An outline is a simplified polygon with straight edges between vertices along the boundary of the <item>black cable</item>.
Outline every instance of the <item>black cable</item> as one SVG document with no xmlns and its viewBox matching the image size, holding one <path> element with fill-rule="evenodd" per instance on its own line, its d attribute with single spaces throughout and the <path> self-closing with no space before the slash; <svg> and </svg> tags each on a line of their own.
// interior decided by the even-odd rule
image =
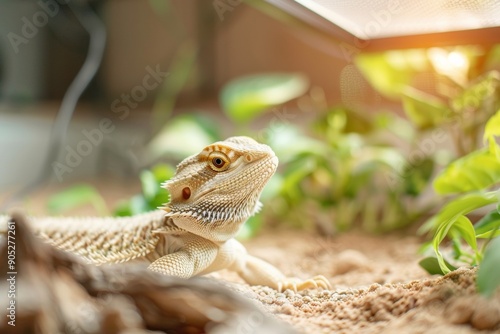
<svg viewBox="0 0 500 334">
<path fill-rule="evenodd" d="M 40 173 L 35 180 L 15 193 L 3 203 L 0 211 L 4 210 L 12 203 L 25 197 L 46 181 L 50 176 L 52 169 L 52 163 L 55 162 L 61 153 L 63 145 L 66 141 L 67 131 L 78 101 L 83 93 L 94 77 L 102 61 L 106 43 L 106 30 L 104 25 L 98 16 L 91 8 L 86 1 L 75 3 L 77 1 L 69 1 L 68 5 L 77 20 L 89 34 L 89 45 L 86 58 L 80 70 L 68 88 L 63 98 L 53 126 L 50 144 L 45 162 Z"/>
</svg>

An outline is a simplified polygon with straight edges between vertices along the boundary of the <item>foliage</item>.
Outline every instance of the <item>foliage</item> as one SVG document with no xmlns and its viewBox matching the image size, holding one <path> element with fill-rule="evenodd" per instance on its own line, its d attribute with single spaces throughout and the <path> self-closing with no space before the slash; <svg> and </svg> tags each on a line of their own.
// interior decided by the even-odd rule
<svg viewBox="0 0 500 334">
<path fill-rule="evenodd" d="M 134 196 L 129 200 L 123 202 L 118 205 L 114 212 L 114 216 L 129 216 L 154 210 L 168 202 L 169 196 L 167 190 L 160 186 L 162 183 L 169 179 L 174 175 L 175 171 L 172 166 L 165 164 L 160 164 L 155 166 L 150 170 L 144 170 L 140 173 L 140 177 L 142 188 L 142 193 Z"/>
<path fill-rule="evenodd" d="M 74 209 L 86 205 L 91 205 L 99 214 L 105 215 L 108 213 L 108 209 L 104 200 L 97 190 L 92 186 L 85 184 L 80 184 L 64 190 L 50 197 L 47 203 L 47 208 L 50 214 L 57 215 Z"/>
<path fill-rule="evenodd" d="M 500 238 L 495 238 L 489 245 L 486 249 L 485 256 L 478 273 L 477 279 L 477 283 L 478 291 L 482 293 L 487 296 L 491 296 L 500 284 Z"/>
<path fill-rule="evenodd" d="M 480 49 L 473 47 L 456 47 L 446 49 L 440 48 L 396 51 L 374 54 L 362 54 L 357 57 L 356 64 L 358 68 L 372 86 L 381 94 L 390 99 L 401 101 L 406 115 L 411 123 L 410 135 L 399 135 L 410 144 L 405 158 L 408 162 L 401 167 L 407 172 L 402 173 L 408 193 L 399 193 L 400 199 L 411 193 L 411 188 L 415 189 L 414 195 L 422 194 L 428 186 L 431 176 L 440 164 L 448 164 L 452 155 L 439 148 L 449 137 L 454 145 L 455 154 L 460 158 L 447 167 L 447 172 L 434 182 L 436 190 L 439 194 L 480 189 L 498 179 L 499 163 L 492 150 L 477 150 L 480 145 L 478 138 L 486 122 L 500 106 L 500 74 L 492 68 L 493 61 L 484 61 L 485 57 Z M 457 224 L 464 225 L 462 217 Z M 398 219 L 405 219 L 405 215 L 399 215 Z M 437 205 L 437 200 L 430 201 Z M 416 162 L 414 157 L 420 155 Z M 427 79 L 422 81 L 424 74 Z"/>
<path fill-rule="evenodd" d="M 500 181 L 500 163 L 498 153 L 500 149 L 495 137 L 500 136 L 500 128 L 499 124 L 500 110 L 486 124 L 483 138 L 486 147 L 463 157 L 454 162 L 439 174 L 434 181 L 434 187 L 437 192 L 443 194 L 459 193 L 460 195 L 449 202 L 434 216 L 424 225 L 423 230 L 431 230 L 434 234 L 432 245 L 440 269 L 440 273 L 445 274 L 454 269 L 446 260 L 440 250 L 440 246 L 446 236 L 451 239 L 453 247 L 452 259 L 458 264 L 463 263 L 471 265 L 477 265 L 483 262 L 486 268 L 482 268 L 478 274 L 478 289 L 486 294 L 491 294 L 491 292 L 499 283 L 498 279 L 494 280 L 488 278 L 498 270 L 494 264 L 498 267 L 498 255 L 490 249 L 498 249 L 498 241 L 492 242 L 490 247 L 487 247 L 492 239 L 500 236 L 500 190 L 487 191 Z M 482 208 L 486 208 L 494 204 L 498 205 L 496 209 L 492 210 L 474 225 L 468 215 Z M 429 261 L 420 264 L 430 272 L 437 272 Z M 480 239 L 484 239 L 481 246 Z M 489 250 L 485 254 L 485 248 Z"/>
<path fill-rule="evenodd" d="M 221 103 L 223 108 L 226 113 L 234 122 L 243 123 L 253 120 L 256 116 L 274 106 L 279 105 L 304 94 L 308 88 L 308 80 L 302 75 L 298 74 L 276 73 L 275 74 L 255 75 L 239 78 L 228 83 L 223 89 L 221 93 Z"/>
<path fill-rule="evenodd" d="M 462 193 L 486 188 L 500 180 L 500 162 L 495 153 L 486 148 L 471 153 L 452 162 L 446 169 L 434 182 L 434 186 L 437 193 L 441 194 Z"/>
<path fill-rule="evenodd" d="M 452 270 L 445 264 L 443 255 L 440 251 L 439 246 L 447 235 L 451 238 L 454 248 L 453 258 L 457 261 L 472 265 L 476 265 L 481 262 L 483 254 L 478 248 L 477 244 L 477 240 L 481 235 L 477 233 L 473 225 L 467 215 L 475 210 L 497 202 L 498 200 L 496 191 L 488 193 L 476 193 L 466 194 L 455 199 L 443 207 L 438 214 L 433 217 L 429 222 L 429 226 L 434 230 L 434 236 L 432 242 L 432 246 L 437 258 L 442 273 L 447 273 Z M 491 230 L 487 231 L 484 235 L 494 235 L 495 226 L 491 226 Z M 470 252 L 461 245 L 462 239 L 471 248 Z"/>
<path fill-rule="evenodd" d="M 439 194 L 457 196 L 450 201 L 422 227 L 421 231 L 431 231 L 435 234 L 431 242 L 425 245 L 424 249 L 432 248 L 436 256 L 423 259 L 419 264 L 429 272 L 444 274 L 462 264 L 475 265 L 486 263 L 478 272 L 478 290 L 490 295 L 499 281 L 488 277 L 498 275 L 498 255 L 484 249 L 498 249 L 498 240 L 489 244 L 492 239 L 499 235 L 500 222 L 498 208 L 493 210 L 473 225 L 474 218 L 490 206 L 499 203 L 500 190 L 488 191 L 500 181 L 500 149 L 495 139 L 500 133 L 500 82 L 500 73 L 493 68 L 498 68 L 498 57 L 499 47 L 493 48 L 489 53 L 475 47 L 455 47 L 446 49 L 436 48 L 420 50 L 394 51 L 372 55 L 361 55 L 357 60 L 358 67 L 365 77 L 378 92 L 391 99 L 401 99 L 406 114 L 418 130 L 420 141 L 426 133 L 438 133 L 446 131 L 454 146 L 457 159 L 449 164 L 433 181 L 434 190 Z M 440 245 L 448 237 L 453 245 L 451 254 L 441 252 Z M 421 72 L 433 76 L 433 80 L 419 81 Z M 483 129 L 484 148 L 478 140 Z M 438 141 L 434 140 L 434 149 Z"/>
<path fill-rule="evenodd" d="M 403 89 L 411 84 L 413 79 L 417 73 L 424 71 L 430 68 L 430 64 L 424 50 L 410 50 L 408 51 L 390 51 L 385 53 L 365 54 L 361 54 L 355 59 L 357 67 L 374 88 L 379 92 L 385 96 L 392 99 L 398 99 L 401 95 Z"/>
<path fill-rule="evenodd" d="M 298 226 L 315 226 L 327 234 L 339 230 L 346 230 L 358 225 L 369 231 L 380 232 L 406 226 L 421 214 L 412 203 L 429 182 L 434 166 L 432 159 L 427 159 L 416 165 L 411 165 L 398 150 L 376 136 L 390 127 L 395 133 L 405 121 L 393 115 L 382 114 L 373 118 L 342 107 L 324 109 L 326 104 L 317 91 L 310 90 L 309 98 L 320 117 L 309 125 L 309 132 L 305 123 L 301 129 L 294 126 L 289 119 L 293 119 L 302 111 L 296 110 L 293 115 L 288 114 L 285 107 L 272 109 L 276 116 L 267 128 L 260 131 L 266 135 L 257 138 L 271 146 L 280 158 L 280 172 L 274 179 L 273 194 L 267 202 L 277 220 L 286 221 Z M 282 95 L 291 99 L 299 89 L 290 87 L 293 76 L 286 76 L 287 80 L 281 75 L 271 80 L 268 75 L 244 78 L 229 84 L 221 93 L 221 103 L 228 117 L 236 121 L 250 123 L 256 120 L 267 106 L 267 110 L 277 102 L 272 99 L 261 101 L 261 96 L 273 96 L 268 92 L 289 89 L 290 93 Z"/>
<path fill-rule="evenodd" d="M 142 186 L 142 193 L 133 196 L 131 199 L 122 201 L 115 209 L 113 213 L 116 216 L 129 216 L 154 210 L 168 201 L 169 195 L 167 191 L 161 187 L 161 183 L 171 178 L 175 172 L 173 166 L 166 164 L 157 164 L 150 170 L 143 170 L 140 174 L 140 178 Z M 47 206 L 50 214 L 60 214 L 82 206 L 89 205 L 95 208 L 98 213 L 102 215 L 107 215 L 109 211 L 104 200 L 97 189 L 87 184 L 73 186 L 58 193 L 49 198 Z"/>
<path fill-rule="evenodd" d="M 406 173 L 405 168 L 410 168 L 404 158 L 398 150 L 375 140 L 376 135 L 381 129 L 374 126 L 366 132 L 364 136 L 348 131 L 349 117 L 354 113 L 343 108 L 333 108 L 322 118 L 312 125 L 317 138 L 312 139 L 293 126 L 283 126 L 280 132 L 269 138 L 269 143 L 279 154 L 288 150 L 288 154 L 283 153 L 282 182 L 278 200 L 281 204 L 280 219 L 290 221 L 302 227 L 312 223 L 324 233 L 333 233 L 338 230 L 346 230 L 358 225 L 369 232 L 381 232 L 402 227 L 412 222 L 419 214 L 412 204 L 412 199 L 419 194 L 422 188 L 416 185 L 418 177 L 423 177 L 427 183 L 431 173 Z M 303 144 L 290 150 L 289 146 L 291 141 Z M 372 125 L 379 122 L 367 122 Z M 284 136 L 290 140 L 283 140 Z"/>
<path fill-rule="evenodd" d="M 499 74 L 491 69 L 491 62 L 476 61 L 478 52 L 473 48 L 395 51 L 374 55 L 360 55 L 356 62 L 361 71 L 380 93 L 392 99 L 400 99 L 406 112 L 407 120 L 392 113 L 368 113 L 340 106 L 329 108 L 320 89 L 310 86 L 305 76 L 295 73 L 267 73 L 238 78 L 227 84 L 221 91 L 220 102 L 227 119 L 216 122 L 200 113 L 186 113 L 172 118 L 156 133 L 147 146 L 143 161 L 149 166 L 166 158 L 177 161 L 196 152 L 204 146 L 229 135 L 246 134 L 270 145 L 280 158 L 280 169 L 263 193 L 263 201 L 268 202 L 266 214 L 253 217 L 243 229 L 242 236 L 250 236 L 262 226 L 264 220 L 286 221 L 301 227 L 315 227 L 328 234 L 358 226 L 368 231 L 382 232 L 409 225 L 438 202 L 434 197 L 427 203 L 419 196 L 427 191 L 437 167 L 450 159 L 439 148 L 441 137 L 453 138 L 458 157 L 433 184 L 440 194 L 461 193 L 481 189 L 497 179 L 499 151 L 489 136 L 487 146 L 478 152 L 476 139 L 485 122 L 499 106 Z M 171 110 L 173 100 L 187 80 L 186 74 L 194 58 L 195 50 L 187 45 L 171 72 L 173 76 L 164 88 L 171 94 L 162 93 L 157 102 L 160 109 Z M 132 214 L 158 206 L 151 171 L 141 173 L 144 194 L 135 197 L 117 212 L 121 214 Z M 439 244 L 448 234 L 461 237 L 461 233 L 470 232 L 465 212 L 449 226 L 442 229 Z M 461 68 L 444 68 L 438 57 L 462 54 L 467 58 Z M 427 90 L 415 79 L 421 73 L 435 70 L 436 85 Z M 482 75 L 466 75 L 473 64 L 489 64 Z M 301 106 L 306 99 L 316 119 L 306 122 Z M 222 133 L 221 122 L 232 126 L 231 133 Z M 296 98 L 298 103 L 291 113 L 286 109 Z M 474 250 L 473 257 L 480 261 L 481 249 Z M 489 127 L 496 130 L 498 121 L 490 121 Z M 471 247 L 477 248 L 472 239 L 468 238 Z"/>
<path fill-rule="evenodd" d="M 500 108 L 500 73 L 490 68 L 496 53 L 484 61 L 485 55 L 475 47 L 456 47 L 447 49 L 435 48 L 424 50 L 391 51 L 385 53 L 360 55 L 356 60 L 356 64 L 363 75 L 378 92 L 391 99 L 401 99 L 406 114 L 420 132 L 439 128 L 447 130 L 459 157 L 478 149 L 481 145 L 477 140 L 485 122 Z M 418 80 L 421 73 L 433 76 L 433 80 L 425 80 L 425 84 Z M 473 80 L 468 79 L 471 73 Z"/>
<path fill-rule="evenodd" d="M 313 226 L 328 234 L 358 226 L 368 231 L 381 232 L 405 226 L 419 218 L 428 208 L 417 201 L 427 187 L 436 167 L 435 151 L 414 161 L 405 155 L 405 151 L 420 153 L 419 140 L 423 138 L 421 130 L 440 124 L 448 116 L 440 101 L 409 87 L 401 87 L 400 93 L 404 95 L 409 115 L 414 114 L 413 124 L 393 114 L 381 113 L 372 116 L 343 107 L 327 107 L 322 95 L 312 88 L 303 98 L 309 98 L 318 118 L 299 128 L 290 122 L 302 112 L 299 107 L 291 114 L 282 106 L 303 94 L 308 84 L 301 75 L 279 73 L 245 77 L 231 82 L 221 92 L 221 104 L 229 120 L 238 125 L 239 133 L 246 133 L 270 145 L 280 158 L 280 169 L 262 195 L 268 204 L 267 217 L 260 215 L 253 217 L 243 229 L 242 236 L 251 236 L 259 229 L 265 219 L 289 222 L 294 225 L 304 227 Z M 171 119 L 148 144 L 146 157 L 153 162 L 168 156 L 177 161 L 196 152 L 204 146 L 227 135 L 220 134 L 220 126 L 205 116 L 198 114 L 184 114 Z M 149 173 L 143 172 L 141 177 L 145 194 L 135 197 L 116 212 L 123 214 L 131 214 L 154 208 L 163 203 L 157 203 L 145 180 L 154 180 Z M 256 133 L 251 130 L 252 123 L 257 123 L 271 107 L 274 115 L 267 127 Z M 388 132 L 405 145 L 399 148 L 380 134 Z M 483 178 L 487 179 L 489 173 L 484 173 Z M 422 110 L 434 110 L 425 114 Z M 241 128 L 244 123 L 248 129 Z"/>
<path fill-rule="evenodd" d="M 410 120 L 420 129 L 428 129 L 436 127 L 444 123 L 450 115 L 446 105 L 433 95 L 423 92 L 411 87 L 406 87 L 402 95 L 403 106 L 406 113 Z"/>
<path fill-rule="evenodd" d="M 178 160 L 184 159 L 186 157 L 195 153 L 205 146 L 221 138 L 218 127 L 214 121 L 204 115 L 192 113 L 193 114 L 184 114 L 171 119 L 161 130 L 157 135 L 152 138 L 147 147 L 147 156 L 149 160 L 158 160 L 166 156 Z"/>
</svg>

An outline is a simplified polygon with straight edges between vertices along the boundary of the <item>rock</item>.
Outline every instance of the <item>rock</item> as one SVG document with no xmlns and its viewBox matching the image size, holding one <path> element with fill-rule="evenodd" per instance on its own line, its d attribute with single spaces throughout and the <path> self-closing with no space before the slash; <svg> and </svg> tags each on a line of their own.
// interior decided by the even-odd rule
<svg viewBox="0 0 500 334">
<path fill-rule="evenodd" d="M 474 309 L 470 322 L 473 327 L 480 330 L 491 330 L 500 325 L 500 311 L 498 305 L 495 305 L 494 300 L 487 300 L 479 295 L 477 299 L 473 305 Z"/>
<path fill-rule="evenodd" d="M 368 271 L 371 269 L 370 262 L 365 255 L 358 251 L 354 250 L 345 250 L 337 255 L 337 258 L 335 262 L 335 274 L 340 275 L 356 270 Z"/>
</svg>

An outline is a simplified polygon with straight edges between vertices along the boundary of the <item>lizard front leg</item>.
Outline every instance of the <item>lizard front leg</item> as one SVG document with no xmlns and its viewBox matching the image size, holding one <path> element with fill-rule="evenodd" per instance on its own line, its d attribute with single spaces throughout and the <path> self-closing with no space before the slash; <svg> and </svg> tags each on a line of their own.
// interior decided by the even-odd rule
<svg viewBox="0 0 500 334">
<path fill-rule="evenodd" d="M 332 289 L 329 281 L 323 276 L 318 276 L 305 280 L 301 280 L 297 278 L 288 278 L 275 267 L 269 263 L 253 256 L 249 255 L 243 245 L 234 239 L 230 239 L 219 251 L 219 256 L 228 257 L 228 253 L 233 255 L 233 260 L 228 268 L 238 273 L 245 281 L 251 285 L 264 285 L 275 289 L 281 292 L 287 289 L 291 289 L 295 291 L 304 290 L 310 288 L 317 288 Z"/>
<path fill-rule="evenodd" d="M 192 234 L 187 234 L 182 237 L 184 244 L 180 249 L 175 252 L 163 256 L 151 263 L 148 268 L 153 271 L 168 275 L 184 278 L 189 278 L 202 272 L 211 265 L 214 261 L 216 259 L 219 247 L 218 245 L 208 240 Z"/>
</svg>

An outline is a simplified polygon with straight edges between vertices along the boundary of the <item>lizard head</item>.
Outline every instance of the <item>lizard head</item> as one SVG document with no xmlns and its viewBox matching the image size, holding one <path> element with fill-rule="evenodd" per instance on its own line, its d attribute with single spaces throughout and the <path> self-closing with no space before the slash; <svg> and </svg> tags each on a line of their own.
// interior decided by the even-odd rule
<svg viewBox="0 0 500 334">
<path fill-rule="evenodd" d="M 258 200 L 262 190 L 277 168 L 278 160 L 271 148 L 248 137 L 232 137 L 222 141 L 214 143 L 206 147 L 199 153 L 183 160 L 177 167 L 175 176 L 163 185 L 170 192 L 170 201 L 164 208 L 168 216 L 174 218 L 176 225 L 190 232 L 207 236 L 208 230 L 212 232 L 214 239 L 227 239 L 221 234 L 228 234 L 227 238 L 234 236 L 243 222 L 260 209 L 261 205 Z"/>
</svg>

